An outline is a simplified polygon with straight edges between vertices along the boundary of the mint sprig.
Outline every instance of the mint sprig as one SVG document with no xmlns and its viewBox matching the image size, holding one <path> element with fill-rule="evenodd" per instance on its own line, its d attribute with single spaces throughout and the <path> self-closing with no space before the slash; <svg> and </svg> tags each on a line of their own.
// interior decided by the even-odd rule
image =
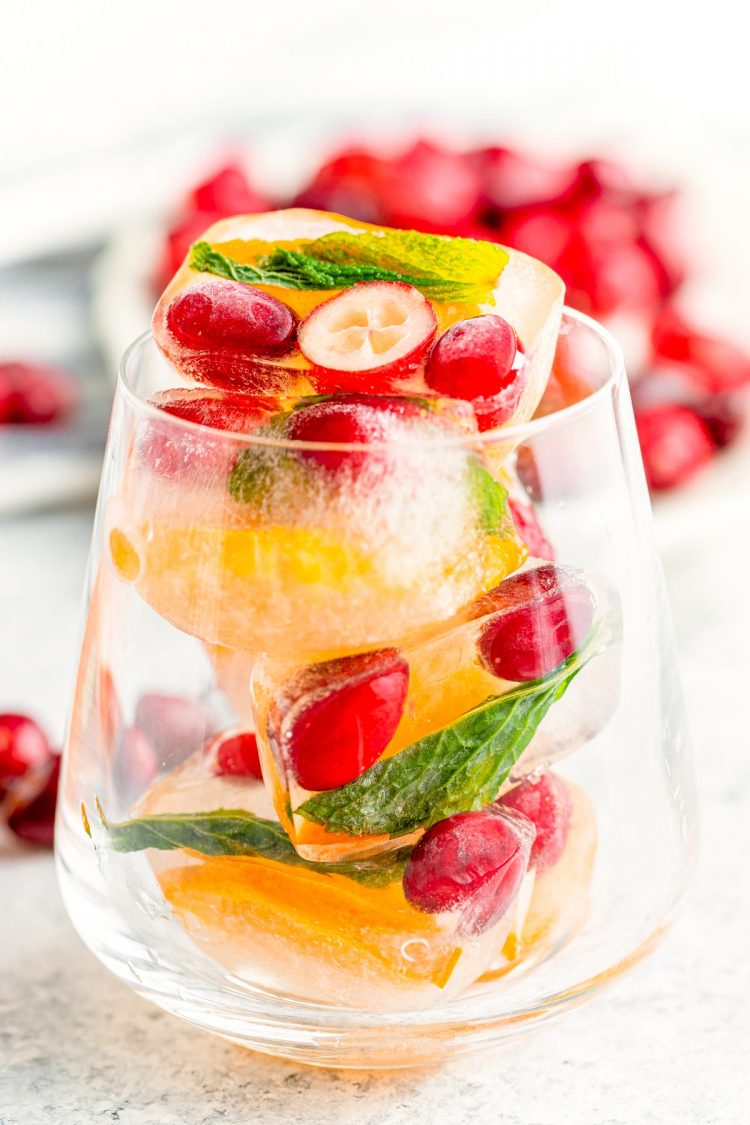
<svg viewBox="0 0 750 1125">
<path fill-rule="evenodd" d="M 240 856 L 264 859 L 329 875 L 337 874 L 373 887 L 385 886 L 401 878 L 410 849 L 404 848 L 387 852 L 373 859 L 338 863 L 318 863 L 306 860 L 299 856 L 282 826 L 277 822 L 258 817 L 244 810 L 219 810 L 206 812 L 178 814 L 160 814 L 112 824 L 102 819 L 110 846 L 117 852 L 136 852 L 151 848 L 162 850 L 186 849 L 208 856 Z"/>
<path fill-rule="evenodd" d="M 352 835 L 385 834 L 396 837 L 437 822 L 457 812 L 480 809 L 492 801 L 553 704 L 560 699 L 576 675 L 597 650 L 593 638 L 546 678 L 524 684 L 464 715 L 458 721 L 426 737 L 371 767 L 355 781 L 336 789 L 320 793 L 308 799 L 295 811 L 306 819 L 325 826 L 328 830 Z"/>
<path fill-rule="evenodd" d="M 501 483 L 497 481 L 477 457 L 471 457 L 468 466 L 470 486 L 476 504 L 479 526 L 487 534 L 496 533 L 508 516 L 507 491 Z"/>
<path fill-rule="evenodd" d="M 322 290 L 343 289 L 362 281 L 396 281 L 413 285 L 430 298 L 439 301 L 490 301 L 499 276 L 508 260 L 508 252 L 494 243 L 400 231 L 380 231 L 357 235 L 335 232 L 305 244 L 304 250 L 293 251 L 277 247 L 254 264 L 237 262 L 205 241 L 196 242 L 191 249 L 189 264 L 192 269 L 248 284 L 263 284 L 301 290 Z"/>
</svg>

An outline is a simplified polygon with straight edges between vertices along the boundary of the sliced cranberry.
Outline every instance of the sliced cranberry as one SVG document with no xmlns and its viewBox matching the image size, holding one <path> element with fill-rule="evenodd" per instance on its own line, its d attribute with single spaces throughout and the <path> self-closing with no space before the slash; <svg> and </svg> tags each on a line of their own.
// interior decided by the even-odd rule
<svg viewBox="0 0 750 1125">
<path fill-rule="evenodd" d="M 298 339 L 301 351 L 313 368 L 311 376 L 320 391 L 384 392 L 395 388 L 417 369 L 426 356 L 435 335 L 437 320 L 432 305 L 414 286 L 394 281 L 359 282 L 322 303 L 312 310 L 299 326 Z"/>
<path fill-rule="evenodd" d="M 377 760 L 390 741 L 403 714 L 409 676 L 408 665 L 397 649 L 385 649 L 336 659 L 311 666 L 298 676 L 281 702 L 271 726 L 274 742 L 289 761 L 291 772 L 299 784 L 309 790 L 329 790 L 348 783 L 361 775 Z"/>
<path fill-rule="evenodd" d="M 499 610 L 482 628 L 478 641 L 480 661 L 494 676 L 516 682 L 530 681 L 548 675 L 571 655 L 585 639 L 593 621 L 595 602 L 593 592 L 579 571 L 567 567 L 547 565 L 513 575 L 473 604 L 471 615 L 475 618 Z"/>
<path fill-rule="evenodd" d="M 503 795 L 497 803 L 503 807 L 513 809 L 527 817 L 534 825 L 536 832 L 529 863 L 540 874 L 558 862 L 562 855 L 568 837 L 573 806 L 571 794 L 567 785 L 557 774 L 546 772 L 537 780 L 526 780 Z"/>
<path fill-rule="evenodd" d="M 173 763 L 187 757 L 202 745 L 211 729 L 210 717 L 204 704 L 197 700 L 178 695 L 155 693 L 145 693 L 138 700 L 135 712 L 135 725 L 146 737 L 158 756 Z"/>
<path fill-rule="evenodd" d="M 60 757 L 57 753 L 50 760 L 42 788 L 30 801 L 16 806 L 8 817 L 8 826 L 15 835 L 26 842 L 45 847 L 51 847 L 54 840 L 54 830 L 56 803 L 59 784 Z"/>
<path fill-rule="evenodd" d="M 263 212 L 269 209 L 269 201 L 258 193 L 252 186 L 242 167 L 234 161 L 229 161 L 195 187 L 188 198 L 188 204 L 191 208 L 200 212 L 214 212 L 226 216 Z"/>
<path fill-rule="evenodd" d="M 218 776 L 251 777 L 257 780 L 263 780 L 256 735 L 248 730 L 232 734 L 222 733 L 207 743 L 204 751 L 214 774 Z"/>
<path fill-rule="evenodd" d="M 21 714 L 7 713 L 0 715 L 0 787 L 10 783 L 13 779 L 23 777 L 27 772 L 41 769 L 51 758 L 52 752 L 45 734 L 35 721 Z"/>
<path fill-rule="evenodd" d="M 636 413 L 636 421 L 646 477 L 649 487 L 655 490 L 667 490 L 685 482 L 692 477 L 711 460 L 715 453 L 716 447 L 708 427 L 695 411 L 687 407 L 673 404 L 664 404 Z"/>
<path fill-rule="evenodd" d="M 461 914 L 460 930 L 475 935 L 483 933 L 497 923 L 511 905 L 526 871 L 534 834 L 533 825 L 524 816 L 491 806 L 481 811 L 458 813 L 432 826 L 413 849 L 404 871 L 403 888 L 405 896 L 415 907 L 428 913 L 456 912 Z"/>
<path fill-rule="evenodd" d="M 287 347 L 294 332 L 295 322 L 291 310 L 275 297 L 243 283 L 220 279 L 196 281 L 177 296 L 168 306 L 166 316 L 167 326 L 179 342 L 191 348 L 242 348 L 259 355 L 269 355 Z"/>
<path fill-rule="evenodd" d="M 80 396 L 75 380 L 66 372 L 57 367 L 21 362 L 0 363 L 0 421 L 18 424 L 43 425 L 64 421 L 70 417 L 78 405 Z"/>
<path fill-rule="evenodd" d="M 506 389 L 516 378 L 515 364 L 518 347 L 517 337 L 511 325 L 498 315 L 487 315 L 461 321 L 453 325 L 439 338 L 430 355 L 425 372 L 426 383 L 437 393 L 470 400 L 492 398 Z"/>
<path fill-rule="evenodd" d="M 536 558 L 554 561 L 555 555 L 554 549 L 547 538 L 539 522 L 532 506 L 522 504 L 509 496 L 508 503 L 514 525 L 520 537 L 527 547 L 531 555 Z"/>
</svg>

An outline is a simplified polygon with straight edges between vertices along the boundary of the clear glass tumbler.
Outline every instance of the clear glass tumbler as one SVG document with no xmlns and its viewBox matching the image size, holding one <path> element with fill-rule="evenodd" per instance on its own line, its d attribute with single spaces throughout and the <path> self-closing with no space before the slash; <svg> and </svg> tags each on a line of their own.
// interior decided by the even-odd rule
<svg viewBox="0 0 750 1125">
<path fill-rule="evenodd" d="M 376 446 L 324 445 L 218 431 L 172 416 L 148 400 L 176 380 L 150 336 L 136 341 L 124 358 L 110 427 L 88 579 L 88 608 L 62 778 L 57 837 L 60 881 L 72 920 L 95 955 L 140 993 L 190 1022 L 250 1047 L 319 1065 L 405 1066 L 486 1045 L 579 1003 L 639 961 L 663 936 L 692 864 L 694 834 L 691 772 L 668 614 L 652 540 L 650 512 L 620 351 L 607 333 L 581 314 L 566 311 L 549 393 L 534 421 L 479 435 L 431 423 L 406 443 Z"/>
</svg>

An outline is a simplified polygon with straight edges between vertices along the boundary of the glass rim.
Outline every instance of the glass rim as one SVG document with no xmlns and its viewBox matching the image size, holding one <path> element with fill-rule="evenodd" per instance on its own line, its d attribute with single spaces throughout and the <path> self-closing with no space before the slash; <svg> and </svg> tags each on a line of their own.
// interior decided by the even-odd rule
<svg viewBox="0 0 750 1125">
<path fill-rule="evenodd" d="M 502 426 L 474 434 L 452 434 L 436 439 L 399 442 L 398 449 L 427 448 L 435 450 L 473 445 L 490 446 L 510 442 L 514 447 L 548 430 L 560 428 L 591 411 L 625 380 L 625 363 L 623 349 L 610 330 L 593 318 L 567 305 L 562 308 L 562 320 L 580 324 L 598 338 L 603 345 L 609 370 L 606 378 L 583 399 L 542 416 L 508 426 Z M 118 366 L 117 387 L 129 403 L 160 421 L 185 432 L 205 436 L 207 430 L 244 447 L 255 445 L 280 449 L 353 452 L 394 448 L 394 442 L 348 443 L 327 442 L 271 437 L 222 429 L 185 419 L 165 411 L 137 391 L 130 380 L 128 369 L 134 357 L 150 342 L 156 342 L 149 328 L 133 340 L 125 350 Z M 224 389 L 204 384 L 186 385 L 185 390 L 203 389 L 211 391 Z M 234 390 L 229 393 L 254 393 Z"/>
</svg>

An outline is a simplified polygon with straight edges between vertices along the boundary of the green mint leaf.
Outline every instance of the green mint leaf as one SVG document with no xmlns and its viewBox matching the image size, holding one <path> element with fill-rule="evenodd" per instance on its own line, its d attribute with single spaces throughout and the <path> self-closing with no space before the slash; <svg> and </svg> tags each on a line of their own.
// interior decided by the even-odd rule
<svg viewBox="0 0 750 1125">
<path fill-rule="evenodd" d="M 478 458 L 472 457 L 469 462 L 470 486 L 475 499 L 479 523 L 482 530 L 489 534 L 496 533 L 508 516 L 507 499 L 507 491 L 500 482 L 496 480 Z"/>
<path fill-rule="evenodd" d="M 386 886 L 401 877 L 410 849 L 404 848 L 387 852 L 374 859 L 336 863 L 317 863 L 305 860 L 299 856 L 282 826 L 277 822 L 257 817 L 246 810 L 218 810 L 209 812 L 178 814 L 160 814 L 109 825 L 102 816 L 103 826 L 108 834 L 110 846 L 118 852 L 135 852 L 150 848 L 161 850 L 187 849 L 209 856 L 239 856 L 259 858 L 304 868 L 323 874 L 337 874 L 374 887 Z"/>
<path fill-rule="evenodd" d="M 516 688 L 470 712 L 451 725 L 424 738 L 370 768 L 356 780 L 339 788 L 314 795 L 296 810 L 300 815 L 333 831 L 351 834 L 387 834 L 396 837 L 433 824 L 457 812 L 480 809 L 492 801 L 554 702 L 560 698 L 579 671 L 595 652 L 590 641 L 547 677 Z"/>
<path fill-rule="evenodd" d="M 357 235 L 335 232 L 306 244 L 302 252 L 277 248 L 254 265 L 236 262 L 203 240 L 192 245 L 189 265 L 193 269 L 249 284 L 265 284 L 297 289 L 342 289 L 362 281 L 398 281 L 413 285 L 430 298 L 440 301 L 490 301 L 499 276 L 508 260 L 508 253 L 497 244 L 462 238 L 450 238 L 410 231 L 379 231 Z"/>
</svg>

